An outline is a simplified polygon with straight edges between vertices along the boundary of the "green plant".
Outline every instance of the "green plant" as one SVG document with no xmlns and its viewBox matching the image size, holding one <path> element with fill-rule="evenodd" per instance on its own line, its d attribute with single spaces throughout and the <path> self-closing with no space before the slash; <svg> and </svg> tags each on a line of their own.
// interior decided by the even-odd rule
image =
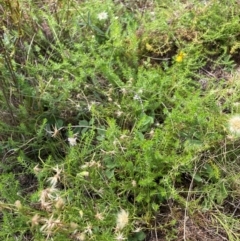
<svg viewBox="0 0 240 241">
<path fill-rule="evenodd" d="M 4 2 L 1 6 L 0 72 L 0 104 L 1 160 L 0 169 L 1 178 L 0 185 L 0 237 L 4 240 L 116 240 L 143 241 L 153 235 L 168 240 L 189 239 L 188 224 L 200 229 L 202 234 L 204 220 L 214 228 L 220 228 L 223 236 L 232 240 L 239 238 L 237 227 L 237 202 L 239 198 L 239 158 L 238 117 L 232 129 L 232 116 L 239 115 L 239 75 L 237 70 L 239 49 L 239 6 L 235 1 L 224 1 L 221 5 L 215 0 L 205 3 L 193 0 L 187 3 L 163 1 L 100 1 L 63 1 L 42 3 L 17 0 Z M 207 238 L 193 236 L 197 240 Z M 202 221 L 198 222 L 201 215 Z"/>
</svg>

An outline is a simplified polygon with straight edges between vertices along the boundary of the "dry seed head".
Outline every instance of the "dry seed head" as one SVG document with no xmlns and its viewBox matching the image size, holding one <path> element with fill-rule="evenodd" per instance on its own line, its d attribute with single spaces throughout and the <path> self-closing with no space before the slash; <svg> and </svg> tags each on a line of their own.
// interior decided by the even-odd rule
<svg viewBox="0 0 240 241">
<path fill-rule="evenodd" d="M 61 219 L 53 219 L 53 215 L 48 219 L 44 219 L 41 221 L 44 221 L 44 224 L 40 229 L 41 232 L 47 234 L 48 236 L 53 234 L 51 233 L 53 233 L 55 229 L 57 229 L 62 226 L 62 224 L 60 220 Z"/>
<path fill-rule="evenodd" d="M 40 217 L 38 214 L 36 214 L 32 217 L 31 222 L 32 227 L 37 226 L 39 225 Z"/>
<path fill-rule="evenodd" d="M 59 190 L 53 187 L 51 187 L 49 188 L 43 189 L 40 194 L 40 196 L 39 200 L 41 204 L 41 208 L 44 210 L 50 211 L 52 208 L 52 200 L 55 200 L 56 198 L 56 192 Z"/>
<path fill-rule="evenodd" d="M 48 178 L 48 182 L 50 182 L 51 186 L 54 187 L 55 187 L 57 183 L 60 179 L 61 172 L 64 170 L 61 168 L 59 168 L 58 164 L 56 167 L 52 168 L 56 173 L 53 177 Z"/>
<path fill-rule="evenodd" d="M 44 210 L 48 211 L 48 212 L 52 211 L 52 203 L 50 202 L 44 202 L 42 203 L 41 204 L 41 209 Z"/>
<path fill-rule="evenodd" d="M 59 168 L 58 164 L 56 167 L 52 168 L 56 173 L 56 175 L 60 175 L 63 170 L 62 168 Z"/>
<path fill-rule="evenodd" d="M 119 241 L 123 240 L 127 240 L 126 239 L 122 233 L 117 233 L 116 238 L 115 236 L 115 240 Z"/>
<path fill-rule="evenodd" d="M 78 224 L 73 222 L 70 223 L 70 228 L 74 230 L 76 230 L 78 228 Z"/>
<path fill-rule="evenodd" d="M 116 112 L 116 116 L 119 117 L 123 114 L 123 112 L 119 110 L 117 111 Z"/>
<path fill-rule="evenodd" d="M 126 95 L 128 91 L 124 88 L 122 88 L 121 91 L 123 95 Z"/>
<path fill-rule="evenodd" d="M 104 218 L 102 213 L 97 212 L 95 216 L 96 219 L 102 221 Z"/>
<path fill-rule="evenodd" d="M 22 206 L 21 201 L 17 200 L 16 200 L 14 204 L 15 204 L 15 205 L 18 210 L 22 209 Z"/>
<path fill-rule="evenodd" d="M 58 129 L 56 125 L 53 127 L 53 131 L 50 132 L 51 136 L 51 137 L 56 138 L 59 134 L 61 129 L 62 129 L 64 128 L 60 128 Z"/>
<path fill-rule="evenodd" d="M 240 116 L 234 116 L 230 118 L 229 121 L 229 130 L 232 134 L 236 135 L 240 135 Z"/>
<path fill-rule="evenodd" d="M 56 173 L 53 177 L 49 177 L 47 180 L 53 188 L 54 187 L 55 187 L 58 181 L 59 177 Z"/>
<path fill-rule="evenodd" d="M 56 209 L 61 210 L 62 210 L 65 204 L 64 200 L 60 197 L 58 197 L 56 202 L 55 205 Z"/>
<path fill-rule="evenodd" d="M 54 198 L 53 194 L 58 191 L 56 188 L 52 187 L 44 189 L 43 189 L 40 194 L 40 199 L 38 200 L 42 203 L 44 203 L 51 199 L 55 199 Z"/>
<path fill-rule="evenodd" d="M 129 213 L 123 209 L 117 214 L 117 223 L 116 230 L 121 230 L 128 224 L 129 218 Z"/>
<path fill-rule="evenodd" d="M 92 235 L 93 234 L 92 229 L 92 225 L 89 223 L 88 223 L 86 228 L 85 229 L 84 233 L 86 233 L 90 235 Z"/>
<path fill-rule="evenodd" d="M 42 169 L 38 167 L 39 165 L 38 163 L 33 169 L 34 174 L 36 175 L 40 173 Z"/>
<path fill-rule="evenodd" d="M 80 241 L 84 241 L 85 240 L 85 236 L 87 236 L 83 233 L 78 232 L 78 233 L 75 234 L 75 238 Z"/>
</svg>

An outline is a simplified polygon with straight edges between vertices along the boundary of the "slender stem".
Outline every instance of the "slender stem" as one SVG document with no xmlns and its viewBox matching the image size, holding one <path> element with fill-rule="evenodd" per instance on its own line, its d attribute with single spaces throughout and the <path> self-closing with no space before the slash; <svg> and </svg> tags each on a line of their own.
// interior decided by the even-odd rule
<svg viewBox="0 0 240 241">
<path fill-rule="evenodd" d="M 16 118 L 14 117 L 12 105 L 11 105 L 8 97 L 8 93 L 5 91 L 8 90 L 9 92 L 9 97 L 10 95 L 10 87 L 8 83 L 6 83 L 5 79 L 1 71 L 0 74 L 0 84 L 1 90 L 4 96 L 5 100 L 5 101 L 10 112 L 12 118 L 15 123 L 16 123 Z M 10 59 L 10 58 L 8 55 L 1 37 L 0 38 L 0 48 L 2 53 L 3 51 L 3 56 L 5 60 L 6 66 L 7 64 L 7 69 L 8 69 L 11 75 L 14 85 L 17 86 L 17 80 L 15 75 L 13 69 Z"/>
</svg>

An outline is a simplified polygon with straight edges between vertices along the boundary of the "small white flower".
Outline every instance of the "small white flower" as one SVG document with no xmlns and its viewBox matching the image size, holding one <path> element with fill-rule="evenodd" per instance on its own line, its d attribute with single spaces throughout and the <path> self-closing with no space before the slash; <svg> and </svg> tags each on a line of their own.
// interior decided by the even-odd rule
<svg viewBox="0 0 240 241">
<path fill-rule="evenodd" d="M 68 141 L 70 145 L 70 146 L 74 146 L 77 145 L 77 138 L 75 137 L 70 137 L 69 136 Z"/>
<path fill-rule="evenodd" d="M 99 20 L 106 20 L 108 18 L 108 14 L 106 12 L 102 12 L 98 14 L 97 17 Z"/>
<path fill-rule="evenodd" d="M 127 94 L 127 90 L 124 88 L 122 88 L 121 91 L 123 95 Z"/>
<path fill-rule="evenodd" d="M 117 215 L 117 223 L 116 230 L 121 230 L 128 224 L 129 218 L 128 220 L 129 215 L 130 214 L 126 211 L 122 209 Z"/>
<path fill-rule="evenodd" d="M 137 94 L 135 94 L 133 98 L 135 100 L 136 100 L 140 101 L 141 99 L 141 97 Z"/>
<path fill-rule="evenodd" d="M 132 187 L 136 187 L 137 186 L 137 182 L 134 180 L 131 182 L 132 186 Z"/>
</svg>

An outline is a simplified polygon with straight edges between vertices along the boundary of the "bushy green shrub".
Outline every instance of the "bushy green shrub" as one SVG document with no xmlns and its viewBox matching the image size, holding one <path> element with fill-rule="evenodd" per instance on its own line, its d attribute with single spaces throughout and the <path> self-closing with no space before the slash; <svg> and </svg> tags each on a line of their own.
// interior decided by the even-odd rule
<svg viewBox="0 0 240 241">
<path fill-rule="evenodd" d="M 236 208 L 231 218 L 231 211 L 214 212 L 231 200 L 233 204 L 239 197 L 238 167 L 239 111 L 239 75 L 236 68 L 239 51 L 239 7 L 235 1 L 227 1 L 220 5 L 218 1 L 199 2 L 195 1 L 188 2 L 150 1 L 146 4 L 141 1 L 71 1 L 51 3 L 28 2 L 24 1 L 7 1 L 3 4 L 2 31 L 0 61 L 1 142 L 0 221 L 0 237 L 5 240 L 118 240 L 141 241 L 146 240 L 149 230 L 155 229 L 165 234 L 166 240 L 176 240 L 179 233 L 176 223 L 183 217 L 185 226 L 187 217 L 199 212 L 209 211 L 231 241 L 240 237 L 234 221 Z M 176 218 L 172 211 L 168 221 L 155 221 L 165 205 L 183 210 Z M 238 116 L 233 121 L 232 115 Z M 234 234 L 229 231 L 230 225 Z"/>
</svg>

